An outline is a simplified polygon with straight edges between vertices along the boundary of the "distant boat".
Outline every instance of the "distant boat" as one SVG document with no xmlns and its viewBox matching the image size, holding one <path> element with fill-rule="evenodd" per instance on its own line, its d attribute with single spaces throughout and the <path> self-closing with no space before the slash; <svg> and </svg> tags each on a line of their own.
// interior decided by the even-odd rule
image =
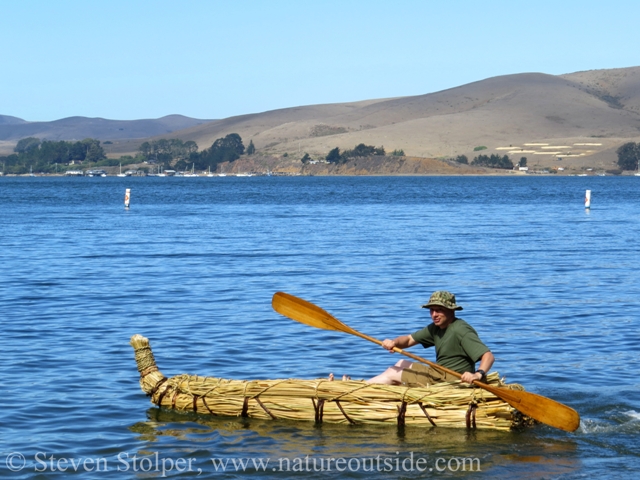
<svg viewBox="0 0 640 480">
<path fill-rule="evenodd" d="M 186 172 L 182 175 L 185 177 L 199 177 L 199 175 L 197 174 L 195 174 L 194 168 L 194 164 L 192 164 L 192 169 L 191 173 L 186 173 Z"/>
<path fill-rule="evenodd" d="M 157 173 L 151 173 L 147 174 L 147 176 L 156 177 L 166 177 L 166 174 L 161 172 L 161 168 L 159 165 L 157 168 Z"/>
<path fill-rule="evenodd" d="M 120 169 L 118 174 L 116 175 L 119 177 L 126 177 L 127 175 L 123 173 L 122 174 L 121 166 L 121 162 L 120 165 Z"/>
</svg>

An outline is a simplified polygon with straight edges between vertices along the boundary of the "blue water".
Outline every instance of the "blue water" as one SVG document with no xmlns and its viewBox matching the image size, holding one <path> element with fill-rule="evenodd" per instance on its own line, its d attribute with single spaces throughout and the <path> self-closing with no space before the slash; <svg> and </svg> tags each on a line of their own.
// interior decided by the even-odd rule
<svg viewBox="0 0 640 480">
<path fill-rule="evenodd" d="M 8 478 L 54 478 L 74 473 L 83 478 L 158 478 L 184 475 L 217 476 L 213 461 L 228 461 L 226 477 L 243 477 L 242 467 L 234 468 L 233 460 L 270 461 L 266 469 L 249 465 L 243 475 L 286 478 L 302 474 L 316 479 L 334 474 L 363 479 L 379 474 L 392 478 L 416 477 L 410 461 L 423 458 L 424 476 L 468 477 L 458 459 L 478 458 L 474 478 L 624 478 L 640 471 L 640 387 L 638 357 L 640 350 L 640 276 L 638 265 L 640 238 L 640 180 L 635 177 L 422 177 L 34 178 L 0 177 L 0 315 L 4 334 L 0 338 L 0 476 Z M 275 314 L 270 303 L 274 291 L 286 291 L 319 305 L 353 328 L 381 339 L 411 332 L 430 322 L 427 312 L 419 307 L 435 289 L 453 290 L 465 310 L 459 315 L 473 325 L 496 356 L 495 371 L 532 391 L 570 405 L 582 415 L 580 430 L 569 434 L 545 426 L 510 433 L 457 430 L 335 425 L 183 415 L 157 409 L 141 391 L 129 338 L 137 332 L 150 338 L 158 366 L 166 376 L 187 373 L 243 379 L 325 377 L 329 372 L 367 379 L 399 359 L 357 337 L 307 327 Z M 328 458 L 343 458 L 342 471 L 317 471 Z M 123 208 L 124 188 L 131 188 L 131 209 Z M 583 208 L 586 189 L 592 190 L 592 210 Z M 419 349 L 412 352 L 433 359 L 433 351 Z"/>
</svg>

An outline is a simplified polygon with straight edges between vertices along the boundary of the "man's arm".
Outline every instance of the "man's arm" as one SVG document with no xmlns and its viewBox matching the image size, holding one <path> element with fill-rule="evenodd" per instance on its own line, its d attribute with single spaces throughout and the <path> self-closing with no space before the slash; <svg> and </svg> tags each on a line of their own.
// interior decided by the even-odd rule
<svg viewBox="0 0 640 480">
<path fill-rule="evenodd" d="M 393 353 L 393 347 L 397 348 L 404 349 L 411 347 L 419 343 L 415 341 L 411 335 L 404 335 L 396 338 L 392 340 L 386 339 L 382 342 L 382 346 L 391 353 Z"/>
<path fill-rule="evenodd" d="M 489 350 L 480 358 L 480 365 L 478 369 L 488 373 L 493 364 L 495 359 L 493 355 Z M 480 381 L 483 379 L 483 375 L 479 372 L 473 373 L 469 372 L 465 372 L 461 377 L 461 381 L 468 383 L 472 383 L 475 379 Z"/>
</svg>

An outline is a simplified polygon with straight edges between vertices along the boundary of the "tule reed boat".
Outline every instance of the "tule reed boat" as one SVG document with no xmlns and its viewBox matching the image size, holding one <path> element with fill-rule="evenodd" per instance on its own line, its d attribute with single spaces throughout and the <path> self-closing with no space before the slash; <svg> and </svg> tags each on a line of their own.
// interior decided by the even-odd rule
<svg viewBox="0 0 640 480">
<path fill-rule="evenodd" d="M 344 424 L 388 424 L 430 427 L 506 430 L 522 428 L 536 423 L 530 418 L 523 415 L 508 404 L 488 391 L 459 382 L 443 383 L 417 388 L 412 387 L 369 384 L 363 381 L 332 381 L 321 379 L 236 380 L 185 374 L 167 378 L 158 369 L 148 339 L 140 335 L 133 335 L 130 342 L 134 350 L 142 389 L 157 406 L 177 411 L 211 415 L 268 419 L 298 420 Z M 495 372 L 488 375 L 487 383 L 492 386 L 523 390 L 518 384 L 505 385 Z"/>
</svg>

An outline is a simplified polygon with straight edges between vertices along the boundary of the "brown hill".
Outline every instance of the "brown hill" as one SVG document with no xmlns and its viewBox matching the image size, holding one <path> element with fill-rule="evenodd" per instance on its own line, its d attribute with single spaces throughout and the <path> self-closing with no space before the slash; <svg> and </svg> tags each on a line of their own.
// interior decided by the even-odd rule
<svg viewBox="0 0 640 480">
<path fill-rule="evenodd" d="M 501 76 L 426 95 L 341 104 L 306 106 L 233 117 L 200 125 L 180 132 L 180 138 L 196 141 L 201 149 L 210 146 L 214 140 L 229 133 L 240 133 L 246 145 L 251 139 L 262 154 L 289 154 L 297 157 L 307 151 L 313 157 L 325 156 L 333 147 L 351 148 L 360 143 L 385 147 L 387 152 L 400 148 L 408 155 L 418 157 L 452 157 L 463 154 L 473 159 L 475 147 L 487 146 L 483 153 L 507 154 L 515 161 L 527 156 L 529 165 L 578 167 L 588 165 L 598 168 L 612 168 L 617 160 L 614 151 L 623 142 L 640 140 L 640 67 L 582 72 L 559 76 L 535 73 Z"/>
<path fill-rule="evenodd" d="M 26 123 L 26 121 L 17 117 L 10 116 L 4 115 L 0 115 L 0 125 L 9 125 L 22 124 Z"/>
<path fill-rule="evenodd" d="M 481 146 L 488 147 L 480 153 L 507 155 L 516 163 L 524 155 L 530 166 L 547 167 L 551 166 L 613 168 L 617 159 L 615 149 L 626 141 L 640 141 L 640 67 L 580 72 L 558 76 L 536 73 L 526 73 L 496 77 L 425 95 L 337 104 L 304 106 L 233 117 L 192 126 L 183 130 L 160 134 L 154 138 L 177 138 L 196 141 L 201 149 L 209 147 L 216 139 L 231 133 L 240 133 L 246 146 L 252 140 L 260 154 L 278 156 L 285 153 L 298 160 L 306 151 L 315 159 L 323 157 L 334 147 L 351 148 L 360 143 L 385 147 L 386 152 L 401 148 L 407 156 L 427 158 L 448 158 L 463 154 L 471 159 L 478 154 L 474 149 Z M 111 157 L 135 152 L 142 140 L 123 135 L 109 147 Z"/>
<path fill-rule="evenodd" d="M 0 141 L 16 143 L 20 139 L 28 137 L 35 137 L 45 140 L 81 140 L 87 138 L 95 138 L 103 141 L 110 140 L 139 139 L 170 133 L 212 121 L 191 118 L 180 115 L 170 115 L 156 119 L 130 120 L 111 120 L 100 118 L 91 118 L 75 116 L 49 122 L 31 122 L 15 117 L 0 115 Z"/>
</svg>

